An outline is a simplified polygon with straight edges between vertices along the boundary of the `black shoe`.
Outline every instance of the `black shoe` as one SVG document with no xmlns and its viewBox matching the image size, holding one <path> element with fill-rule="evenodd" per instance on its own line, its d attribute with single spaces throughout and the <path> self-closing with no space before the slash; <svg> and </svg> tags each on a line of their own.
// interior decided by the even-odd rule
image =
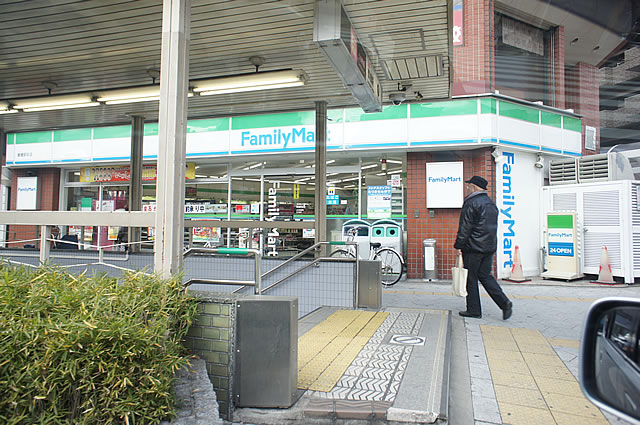
<svg viewBox="0 0 640 425">
<path fill-rule="evenodd" d="M 509 301 L 506 306 L 504 310 L 503 308 L 503 320 L 505 320 L 509 319 L 512 315 L 512 303 L 513 302 Z"/>
<path fill-rule="evenodd" d="M 463 317 L 476 318 L 481 318 L 482 316 L 482 314 L 475 314 L 471 313 L 468 311 L 461 311 L 460 310 L 459 315 Z"/>
</svg>

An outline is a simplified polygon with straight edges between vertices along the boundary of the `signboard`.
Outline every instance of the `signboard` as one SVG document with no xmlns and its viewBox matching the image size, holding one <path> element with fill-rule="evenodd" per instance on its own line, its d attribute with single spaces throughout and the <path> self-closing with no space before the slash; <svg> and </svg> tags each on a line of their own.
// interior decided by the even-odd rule
<svg viewBox="0 0 640 425">
<path fill-rule="evenodd" d="M 367 191 L 367 218 L 372 219 L 391 218 L 391 186 L 368 186 Z"/>
<path fill-rule="evenodd" d="M 339 0 L 325 0 L 316 2 L 313 40 L 327 57 L 329 62 L 343 82 L 345 86 L 349 88 L 356 100 L 365 112 L 382 112 L 382 89 L 372 64 L 378 62 L 377 58 L 372 58 L 371 54 L 360 41 L 355 28 L 352 24 L 346 11 Z"/>
<path fill-rule="evenodd" d="M 128 182 L 130 179 L 130 171 L 129 166 L 105 166 L 101 167 L 83 167 L 80 171 L 80 181 L 84 183 L 103 182 Z M 157 177 L 157 167 L 154 165 L 149 165 L 147 166 L 143 166 L 142 173 L 142 181 L 155 181 Z M 195 163 L 186 163 L 185 179 L 195 179 Z"/>
<path fill-rule="evenodd" d="M 295 199 L 299 199 L 300 197 L 300 185 L 298 184 L 294 184 L 293 189 L 293 198 Z"/>
<path fill-rule="evenodd" d="M 550 215 L 547 217 L 548 239 L 548 255 L 553 256 L 573 257 L 575 255 L 574 244 L 575 235 L 572 215 L 568 214 L 566 215 Z"/>
<path fill-rule="evenodd" d="M 339 205 L 340 203 L 340 199 L 339 195 L 327 195 L 326 198 L 326 204 L 329 205 Z"/>
<path fill-rule="evenodd" d="M 463 203 L 463 190 L 464 186 L 463 177 L 463 162 L 435 162 L 426 164 L 426 198 L 427 208 L 461 208 Z"/>
<path fill-rule="evenodd" d="M 546 271 L 541 274 L 544 278 L 573 279 L 583 276 L 580 270 L 579 257 L 579 251 L 577 229 L 577 217 L 575 212 L 554 212 L 546 214 L 547 234 L 546 248 L 547 250 L 546 265 Z"/>
<path fill-rule="evenodd" d="M 390 180 L 392 188 L 393 187 L 401 187 L 402 185 L 401 175 L 399 174 L 395 174 L 391 176 L 391 180 Z"/>
<path fill-rule="evenodd" d="M 37 210 L 38 181 L 38 177 L 35 176 L 31 177 L 17 177 L 17 195 L 16 210 Z"/>
<path fill-rule="evenodd" d="M 205 213 L 206 211 L 206 205 L 201 203 L 185 203 L 184 213 Z"/>
<path fill-rule="evenodd" d="M 464 46 L 464 5 L 463 0 L 453 0 L 453 25 L 452 34 L 453 46 Z"/>
</svg>

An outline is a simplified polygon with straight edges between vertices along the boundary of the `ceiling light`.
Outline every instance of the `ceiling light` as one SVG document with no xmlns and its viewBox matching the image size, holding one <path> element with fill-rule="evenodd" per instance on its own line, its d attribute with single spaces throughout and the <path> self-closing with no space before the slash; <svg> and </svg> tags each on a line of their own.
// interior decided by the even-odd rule
<svg viewBox="0 0 640 425">
<path fill-rule="evenodd" d="M 0 103 L 0 114 L 16 113 L 18 111 L 14 109 L 11 109 L 9 102 L 3 101 L 1 102 Z"/>
<path fill-rule="evenodd" d="M 133 88 L 110 90 L 97 92 L 97 101 L 109 104 L 109 102 L 128 101 L 144 101 L 142 99 L 158 100 L 160 96 L 160 85 L 152 85 L 150 86 Z"/>
<path fill-rule="evenodd" d="M 97 102 L 88 94 L 74 94 L 72 95 L 56 95 L 34 98 L 28 98 L 16 101 L 14 108 L 26 111 L 38 111 L 58 109 L 75 108 L 93 106 L 97 106 L 101 104 Z"/>
<path fill-rule="evenodd" d="M 388 159 L 387 158 L 387 163 L 396 164 L 403 164 L 403 161 Z"/>
<path fill-rule="evenodd" d="M 363 170 L 369 169 L 371 168 L 375 168 L 379 165 L 375 164 L 369 164 L 371 165 L 367 165 L 360 168 Z"/>
<path fill-rule="evenodd" d="M 332 164 L 336 162 L 335 160 L 328 160 L 330 161 L 326 161 L 326 163 L 327 165 Z"/>
<path fill-rule="evenodd" d="M 250 91 L 272 89 L 304 85 L 308 79 L 307 74 L 301 70 L 286 70 L 282 71 L 276 71 L 260 72 L 249 74 L 192 81 L 193 91 L 200 94 L 201 96 Z"/>
</svg>

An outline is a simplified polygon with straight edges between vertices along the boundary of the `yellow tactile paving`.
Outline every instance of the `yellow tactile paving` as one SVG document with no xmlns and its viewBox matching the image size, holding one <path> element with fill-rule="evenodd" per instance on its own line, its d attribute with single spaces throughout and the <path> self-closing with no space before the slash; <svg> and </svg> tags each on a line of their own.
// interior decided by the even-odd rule
<svg viewBox="0 0 640 425">
<path fill-rule="evenodd" d="M 551 412 L 558 425 L 610 425 L 609 421 L 604 417 L 600 418 L 577 417 L 574 415 L 565 413 L 557 412 Z"/>
<path fill-rule="evenodd" d="M 493 360 L 502 361 L 523 362 L 523 355 L 518 351 L 508 350 L 492 349 L 486 348 L 485 352 L 488 359 Z"/>
<path fill-rule="evenodd" d="M 550 393 L 543 395 L 552 413 L 557 412 L 571 414 L 576 416 L 585 417 L 596 419 L 604 418 L 604 417 L 597 407 L 590 402 L 583 396 L 570 396 L 561 394 Z"/>
<path fill-rule="evenodd" d="M 492 368 L 491 374 L 494 385 L 500 385 L 512 387 L 516 388 L 533 389 L 537 391 L 538 387 L 535 380 L 528 372 L 521 374 L 519 374 L 494 370 Z"/>
<path fill-rule="evenodd" d="M 556 425 L 556 422 L 548 409 L 540 409 L 501 402 L 498 400 L 499 409 L 501 414 L 503 424 L 507 425 Z"/>
<path fill-rule="evenodd" d="M 579 385 L 577 381 L 573 381 L 561 380 L 551 378 L 539 377 L 535 377 L 535 381 L 539 389 L 544 393 L 555 393 L 569 395 L 573 395 L 581 393 Z"/>
<path fill-rule="evenodd" d="M 508 386 L 498 385 L 494 385 L 494 387 L 497 399 L 502 401 L 505 403 L 542 409 L 547 409 L 547 405 L 541 393 L 536 389 L 517 388 Z"/>
<path fill-rule="evenodd" d="M 574 340 L 547 340 L 538 330 L 489 326 L 480 326 L 488 362 L 501 415 L 504 424 L 521 425 L 532 424 L 541 425 L 545 424 L 564 425 L 603 425 L 608 423 L 598 408 L 591 403 L 583 396 L 577 381 L 553 349 L 552 344 L 559 342 L 563 345 Z M 509 337 L 516 344 L 516 350 L 503 349 L 512 346 Z"/>
<path fill-rule="evenodd" d="M 327 392 L 331 390 L 370 338 L 384 321 L 390 313 L 348 310 L 338 310 L 299 339 L 298 344 L 298 388 Z"/>
</svg>

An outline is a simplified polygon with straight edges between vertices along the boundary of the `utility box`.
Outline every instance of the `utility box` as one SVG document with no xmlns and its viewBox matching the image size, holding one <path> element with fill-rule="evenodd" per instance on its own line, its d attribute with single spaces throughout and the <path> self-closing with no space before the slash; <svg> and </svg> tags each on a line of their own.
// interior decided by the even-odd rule
<svg viewBox="0 0 640 425">
<path fill-rule="evenodd" d="M 287 408 L 293 405 L 302 393 L 297 390 L 298 330 L 298 301 L 296 297 L 263 296 L 245 296 L 236 302 L 236 328 L 237 336 L 234 393 L 235 405 L 239 407 L 278 408 Z"/>
<path fill-rule="evenodd" d="M 380 308 L 382 303 L 381 267 L 381 262 L 374 260 L 358 260 L 359 266 L 359 276 L 357 284 L 358 295 L 357 300 L 358 307 L 369 308 Z"/>
<path fill-rule="evenodd" d="M 423 239 L 424 265 L 424 279 L 429 280 L 433 280 L 437 279 L 437 273 L 436 250 L 436 239 Z"/>
</svg>

